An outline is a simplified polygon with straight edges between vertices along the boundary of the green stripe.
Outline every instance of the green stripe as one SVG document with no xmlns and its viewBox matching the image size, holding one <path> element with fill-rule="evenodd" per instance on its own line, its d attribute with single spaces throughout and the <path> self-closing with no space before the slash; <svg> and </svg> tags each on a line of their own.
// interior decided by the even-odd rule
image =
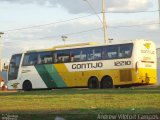
<svg viewBox="0 0 160 120">
<path fill-rule="evenodd" d="M 64 81 L 59 74 L 56 69 L 53 65 L 54 64 L 49 64 L 45 65 L 36 65 L 35 67 L 37 71 L 48 88 L 54 88 L 63 87 L 67 87 L 66 83 Z"/>
<path fill-rule="evenodd" d="M 52 88 L 57 87 L 56 83 L 52 80 L 52 78 L 46 69 L 44 65 L 35 65 L 35 67 L 42 79 L 48 88 Z"/>
<path fill-rule="evenodd" d="M 67 87 L 66 83 L 64 81 L 59 74 L 56 69 L 53 65 L 48 65 L 50 64 L 46 65 L 45 66 L 45 67 L 48 72 L 52 78 L 52 80 L 54 80 L 55 84 L 56 82 L 57 87 Z"/>
</svg>

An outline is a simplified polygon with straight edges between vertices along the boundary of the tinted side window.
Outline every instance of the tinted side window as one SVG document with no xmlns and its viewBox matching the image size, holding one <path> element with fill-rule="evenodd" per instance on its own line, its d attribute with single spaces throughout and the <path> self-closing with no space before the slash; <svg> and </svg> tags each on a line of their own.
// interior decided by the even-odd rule
<svg viewBox="0 0 160 120">
<path fill-rule="evenodd" d="M 53 63 L 57 63 L 58 62 L 57 53 L 58 52 L 54 52 L 53 55 Z"/>
<path fill-rule="evenodd" d="M 60 50 L 62 51 L 58 51 L 56 52 L 57 56 L 56 54 L 57 59 L 56 57 L 57 60 L 57 63 L 69 62 L 70 60 L 70 51 L 68 50 Z"/>
<path fill-rule="evenodd" d="M 81 61 L 81 59 L 82 49 L 74 49 L 72 50 L 71 51 L 71 62 L 77 62 Z"/>
<path fill-rule="evenodd" d="M 93 49 L 94 55 L 94 60 L 100 60 L 102 57 L 102 47 L 97 47 Z"/>
<path fill-rule="evenodd" d="M 132 54 L 133 44 L 123 44 L 125 45 L 120 45 L 119 48 L 118 58 L 130 58 Z"/>
<path fill-rule="evenodd" d="M 88 48 L 87 51 L 87 60 L 100 60 L 101 58 L 101 47 L 91 47 L 93 48 Z"/>
<path fill-rule="evenodd" d="M 87 57 L 87 49 L 85 48 L 83 48 L 81 52 L 81 61 L 86 61 Z"/>
<path fill-rule="evenodd" d="M 88 48 L 86 49 L 87 51 L 87 60 L 90 60 L 88 61 L 93 60 L 94 60 L 94 52 L 93 48 Z"/>
<path fill-rule="evenodd" d="M 29 65 L 33 65 L 37 64 L 38 60 L 38 54 L 36 53 L 26 53 L 23 60 L 23 64 L 24 66 Z"/>
<path fill-rule="evenodd" d="M 52 52 L 42 52 L 38 53 L 38 64 L 45 64 L 52 63 L 53 57 L 52 56 Z"/>
<path fill-rule="evenodd" d="M 117 59 L 118 57 L 118 45 L 113 45 L 111 46 L 107 46 L 103 47 L 102 54 L 102 58 L 105 59 Z"/>
<path fill-rule="evenodd" d="M 86 61 L 87 56 L 86 52 L 87 53 L 86 49 L 87 50 L 86 48 L 81 48 L 83 49 L 72 49 L 71 52 L 71 62 L 75 62 Z"/>
<path fill-rule="evenodd" d="M 102 47 L 102 59 L 108 59 L 107 49 L 106 45 L 105 47 Z"/>
</svg>

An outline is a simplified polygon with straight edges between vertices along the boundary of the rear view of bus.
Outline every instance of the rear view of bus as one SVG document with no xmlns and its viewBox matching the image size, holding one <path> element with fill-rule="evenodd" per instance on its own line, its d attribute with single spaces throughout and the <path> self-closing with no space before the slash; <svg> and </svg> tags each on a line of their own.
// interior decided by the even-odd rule
<svg viewBox="0 0 160 120">
<path fill-rule="evenodd" d="M 135 80 L 134 83 L 143 84 L 156 84 L 157 82 L 156 65 L 157 64 L 156 57 L 156 49 L 155 44 L 151 41 L 143 40 L 139 40 L 141 41 L 135 41 L 134 45 L 133 56 L 133 64 L 135 67 L 135 71 L 133 77 L 135 77 L 134 80 Z"/>
</svg>

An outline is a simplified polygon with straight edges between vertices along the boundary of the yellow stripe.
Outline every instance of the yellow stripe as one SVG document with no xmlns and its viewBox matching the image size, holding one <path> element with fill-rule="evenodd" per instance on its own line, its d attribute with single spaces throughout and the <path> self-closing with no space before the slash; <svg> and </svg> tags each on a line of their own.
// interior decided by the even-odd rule
<svg viewBox="0 0 160 120">
<path fill-rule="evenodd" d="M 66 64 L 55 64 L 54 66 L 61 77 L 65 82 L 69 88 L 70 87 L 71 87 L 76 85 L 74 81 L 75 77 L 74 78 L 74 73 L 68 71 L 65 65 Z"/>
</svg>

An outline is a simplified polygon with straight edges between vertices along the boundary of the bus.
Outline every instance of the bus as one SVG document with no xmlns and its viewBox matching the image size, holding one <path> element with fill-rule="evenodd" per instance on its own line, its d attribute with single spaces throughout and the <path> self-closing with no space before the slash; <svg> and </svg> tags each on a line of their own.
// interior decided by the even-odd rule
<svg viewBox="0 0 160 120">
<path fill-rule="evenodd" d="M 117 44 L 113 44 L 109 45 L 103 44 L 90 43 L 74 44 L 58 46 L 49 49 L 25 51 L 25 53 L 21 53 L 12 55 L 9 66 L 8 81 L 8 89 L 22 89 L 28 91 L 34 89 L 49 89 L 60 88 L 77 87 L 100 88 L 112 88 L 117 86 L 130 85 L 143 85 L 156 84 L 157 80 L 156 71 L 156 49 L 155 45 L 152 41 L 146 40 L 136 40 L 128 42 Z"/>
</svg>

